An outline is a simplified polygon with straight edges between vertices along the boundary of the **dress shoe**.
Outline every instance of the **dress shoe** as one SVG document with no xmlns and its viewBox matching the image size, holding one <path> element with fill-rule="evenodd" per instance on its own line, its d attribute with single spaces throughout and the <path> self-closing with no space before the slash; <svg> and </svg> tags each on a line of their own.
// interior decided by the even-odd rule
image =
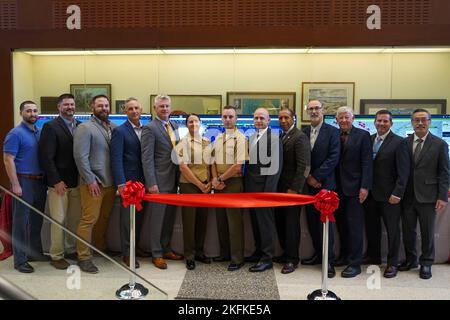
<svg viewBox="0 0 450 320">
<path fill-rule="evenodd" d="M 196 266 L 195 261 L 193 260 L 186 260 L 186 268 L 189 270 L 194 270 Z"/>
<path fill-rule="evenodd" d="M 17 266 L 14 266 L 15 269 L 22 273 L 30 273 L 34 272 L 34 268 L 27 262 L 26 262 L 22 264 Z"/>
<path fill-rule="evenodd" d="M 252 272 L 262 272 L 266 270 L 270 269 L 273 267 L 273 263 L 271 262 L 258 262 L 257 264 L 249 268 L 249 271 Z"/>
<path fill-rule="evenodd" d="M 204 255 L 198 255 L 200 256 L 195 256 L 195 260 L 201 262 L 205 264 L 211 264 L 211 258 Z"/>
<path fill-rule="evenodd" d="M 352 278 L 356 276 L 361 273 L 361 267 L 359 266 L 353 266 L 349 265 L 342 271 L 341 276 L 344 278 Z"/>
<path fill-rule="evenodd" d="M 328 278 L 334 278 L 336 274 L 334 266 L 332 264 L 328 264 L 328 268 L 327 275 Z"/>
<path fill-rule="evenodd" d="M 82 261 L 78 261 L 77 265 L 79 266 L 81 270 L 88 273 L 95 274 L 99 272 L 98 268 L 97 268 L 91 260 L 84 260 Z"/>
<path fill-rule="evenodd" d="M 398 270 L 399 269 L 395 266 L 388 266 L 385 270 L 383 276 L 386 278 L 392 278 L 396 277 Z"/>
<path fill-rule="evenodd" d="M 290 262 L 285 264 L 284 265 L 281 270 L 281 273 L 284 274 L 288 274 L 294 272 L 295 270 L 298 266 L 298 264 L 295 264 Z"/>
<path fill-rule="evenodd" d="M 256 255 L 250 255 L 252 256 L 245 257 L 244 260 L 246 262 L 258 262 L 261 258 L 260 256 Z"/>
<path fill-rule="evenodd" d="M 408 271 L 412 269 L 414 269 L 418 267 L 418 263 L 414 262 L 412 262 L 404 261 L 398 268 L 399 271 Z"/>
<path fill-rule="evenodd" d="M 240 262 L 242 263 L 230 263 L 227 269 L 229 271 L 234 271 L 239 270 L 243 265 L 244 267 L 245 262 Z"/>
<path fill-rule="evenodd" d="M 122 260 L 125 264 L 126 266 L 130 268 L 130 257 L 128 256 L 124 256 L 123 255 Z M 135 267 L 136 269 L 140 267 L 140 265 L 138 261 L 138 260 L 135 259 Z"/>
<path fill-rule="evenodd" d="M 74 253 L 70 253 L 64 254 L 64 258 L 70 260 L 78 261 L 78 256 L 77 252 L 72 252 Z"/>
<path fill-rule="evenodd" d="M 184 258 L 183 256 L 176 253 L 172 251 L 171 251 L 164 253 L 163 256 L 164 259 L 173 260 L 183 260 Z"/>
<path fill-rule="evenodd" d="M 339 258 L 335 260 L 333 264 L 335 267 L 339 267 L 343 266 L 348 265 L 348 263 L 347 259 L 343 258 Z"/>
<path fill-rule="evenodd" d="M 143 257 L 141 258 L 151 257 L 151 253 L 149 252 L 147 252 L 142 249 L 138 247 L 135 252 L 137 257 Z"/>
<path fill-rule="evenodd" d="M 167 265 L 166 261 L 162 258 L 160 257 L 158 258 L 152 258 L 152 262 L 157 268 L 162 269 L 167 269 Z"/>
<path fill-rule="evenodd" d="M 381 265 L 381 259 L 374 258 L 370 257 L 365 257 L 363 260 L 362 264 L 365 265 Z"/>
<path fill-rule="evenodd" d="M 214 257 L 213 260 L 215 262 L 227 262 L 231 260 L 229 257 L 224 257 L 220 256 L 218 257 Z"/>
<path fill-rule="evenodd" d="M 272 258 L 272 262 L 281 264 L 285 264 L 287 263 L 286 258 L 285 256 L 277 256 Z"/>
<path fill-rule="evenodd" d="M 43 254 L 39 254 L 37 255 L 32 255 L 27 257 L 29 262 L 48 261 L 52 260 L 51 259 L 50 256 L 48 256 Z"/>
<path fill-rule="evenodd" d="M 71 265 L 64 259 L 60 259 L 56 260 L 53 260 L 49 263 L 57 269 L 62 270 L 68 269 L 67 268 Z"/>
<path fill-rule="evenodd" d="M 425 279 L 426 280 L 431 278 L 432 277 L 431 266 L 422 266 L 421 264 L 420 271 L 419 275 L 421 279 Z"/>
<path fill-rule="evenodd" d="M 315 255 L 310 258 L 306 259 L 302 259 L 301 262 L 302 265 L 314 265 L 321 264 L 322 262 L 320 258 L 316 255 Z"/>
</svg>

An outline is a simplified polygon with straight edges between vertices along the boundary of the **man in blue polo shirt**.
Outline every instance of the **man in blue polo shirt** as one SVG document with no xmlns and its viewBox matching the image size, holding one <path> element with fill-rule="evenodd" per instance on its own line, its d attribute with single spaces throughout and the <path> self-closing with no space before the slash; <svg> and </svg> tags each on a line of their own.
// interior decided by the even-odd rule
<svg viewBox="0 0 450 320">
<path fill-rule="evenodd" d="M 12 192 L 34 207 L 42 212 L 44 211 L 46 196 L 46 188 L 43 182 L 43 174 L 39 164 L 38 151 L 38 142 L 40 135 L 40 131 L 35 125 L 38 114 L 37 105 L 31 101 L 25 101 L 20 104 L 20 113 L 23 120 L 20 124 L 11 130 L 7 135 L 4 142 L 3 155 L 5 167 L 12 186 Z M 13 209 L 12 239 L 12 243 L 14 258 L 14 266 L 19 272 L 30 273 L 34 271 L 33 267 L 27 261 L 37 261 L 50 260 L 42 254 L 42 246 L 40 234 L 43 220 L 42 216 L 30 209 L 18 200 L 13 199 L 12 205 Z"/>
</svg>

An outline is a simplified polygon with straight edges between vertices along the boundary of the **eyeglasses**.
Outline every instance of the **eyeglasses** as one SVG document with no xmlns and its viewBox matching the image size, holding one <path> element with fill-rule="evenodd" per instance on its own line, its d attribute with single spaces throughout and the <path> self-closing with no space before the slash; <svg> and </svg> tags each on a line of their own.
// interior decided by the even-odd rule
<svg viewBox="0 0 450 320">
<path fill-rule="evenodd" d="M 412 122 L 417 124 L 423 122 L 421 123 L 426 123 L 426 122 L 431 120 L 428 118 L 415 118 L 411 120 L 413 121 Z"/>
<path fill-rule="evenodd" d="M 311 112 L 313 111 L 317 111 L 323 108 L 318 106 L 317 106 L 315 107 L 308 107 L 307 110 Z"/>
</svg>

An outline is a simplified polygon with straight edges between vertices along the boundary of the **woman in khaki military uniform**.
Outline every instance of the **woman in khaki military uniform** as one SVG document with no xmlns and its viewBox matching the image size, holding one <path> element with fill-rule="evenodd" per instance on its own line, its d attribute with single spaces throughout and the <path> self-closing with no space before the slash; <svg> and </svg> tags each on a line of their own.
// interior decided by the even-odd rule
<svg viewBox="0 0 450 320">
<path fill-rule="evenodd" d="M 186 125 L 189 132 L 179 143 L 176 148 L 181 173 L 180 182 L 180 193 L 184 194 L 201 193 L 210 193 L 211 189 L 211 176 L 210 172 L 211 156 L 211 148 L 210 141 L 200 135 L 200 117 L 196 114 L 189 114 L 186 119 Z M 205 256 L 203 250 L 203 246 L 206 234 L 208 208 L 200 207 L 182 207 L 184 254 L 186 261 L 186 267 L 189 271 L 195 269 L 195 260 L 205 263 L 211 263 L 211 258 Z"/>
</svg>

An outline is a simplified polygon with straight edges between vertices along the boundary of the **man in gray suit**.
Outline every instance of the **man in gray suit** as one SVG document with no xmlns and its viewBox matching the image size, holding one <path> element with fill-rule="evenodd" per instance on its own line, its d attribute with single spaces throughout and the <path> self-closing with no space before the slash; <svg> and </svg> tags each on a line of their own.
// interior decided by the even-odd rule
<svg viewBox="0 0 450 320">
<path fill-rule="evenodd" d="M 82 212 L 80 221 L 77 232 L 80 237 L 89 242 L 101 250 L 106 250 L 106 234 L 110 213 L 113 207 L 116 190 L 114 185 L 110 163 L 110 148 L 111 132 L 115 125 L 111 123 L 108 118 L 110 110 L 110 106 L 108 97 L 101 95 L 97 95 L 92 99 L 90 103 L 93 113 L 90 120 L 83 123 L 78 126 L 74 139 L 74 158 L 81 177 L 80 191 Z M 98 269 L 92 262 L 92 254 L 89 247 L 78 241 L 77 246 L 78 260 L 78 264 L 82 271 L 90 273 L 97 273 Z"/>
<path fill-rule="evenodd" d="M 449 177 L 449 160 L 447 143 L 429 132 L 429 126 L 431 122 L 431 115 L 426 109 L 417 109 L 413 112 L 411 120 L 415 133 L 406 139 L 411 160 L 410 173 L 404 198 L 404 209 L 402 217 L 403 239 L 405 247 L 406 261 L 399 267 L 399 271 L 406 271 L 417 268 L 416 235 L 417 218 L 419 222 L 422 241 L 422 254 L 419 259 L 420 265 L 420 278 L 427 279 L 432 278 L 431 267 L 434 261 L 435 249 L 434 245 L 435 223 L 436 213 L 442 213 L 447 205 L 448 199 Z"/>
<path fill-rule="evenodd" d="M 171 101 L 169 96 L 163 95 L 159 95 L 155 97 L 154 103 L 155 119 L 143 127 L 141 141 L 142 159 L 142 163 L 145 179 L 145 186 L 149 193 L 176 193 L 178 184 L 179 171 L 178 167 L 172 160 L 171 154 L 174 147 L 179 140 L 178 129 L 177 125 L 169 120 L 169 116 L 171 111 Z M 157 268 L 166 269 L 167 265 L 164 259 L 179 260 L 184 258 L 171 250 L 170 245 L 175 217 L 175 206 L 157 203 L 151 203 L 151 239 L 152 261 Z"/>
</svg>

